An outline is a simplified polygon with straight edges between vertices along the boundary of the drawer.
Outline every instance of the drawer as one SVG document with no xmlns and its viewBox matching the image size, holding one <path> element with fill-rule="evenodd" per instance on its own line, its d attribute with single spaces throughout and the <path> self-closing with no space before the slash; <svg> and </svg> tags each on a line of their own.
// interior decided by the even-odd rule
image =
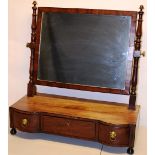
<svg viewBox="0 0 155 155">
<path fill-rule="evenodd" d="M 99 141 L 102 143 L 112 146 L 128 146 L 129 142 L 129 136 L 130 132 L 128 131 L 130 131 L 128 126 L 121 127 L 119 126 L 113 126 L 101 124 L 99 124 Z"/>
<path fill-rule="evenodd" d="M 13 114 L 13 121 L 14 127 L 22 131 L 29 132 L 35 132 L 39 131 L 39 116 L 36 114 L 30 114 L 19 112 L 14 111 Z"/>
<path fill-rule="evenodd" d="M 56 134 L 67 136 L 81 138 L 90 139 L 94 140 L 96 138 L 95 133 L 95 122 L 88 121 L 76 119 L 65 118 L 61 117 L 49 116 L 46 115 L 41 117 L 41 129 L 44 133 L 45 132 Z"/>
</svg>

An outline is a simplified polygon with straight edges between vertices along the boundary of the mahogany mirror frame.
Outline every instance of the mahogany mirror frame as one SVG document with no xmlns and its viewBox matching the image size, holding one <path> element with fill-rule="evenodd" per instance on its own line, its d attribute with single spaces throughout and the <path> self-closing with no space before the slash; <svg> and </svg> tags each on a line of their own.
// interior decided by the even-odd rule
<svg viewBox="0 0 155 155">
<path fill-rule="evenodd" d="M 40 85 L 54 87 L 73 89 L 89 91 L 107 93 L 121 94 L 126 95 L 130 95 L 129 105 L 129 109 L 135 109 L 136 93 L 137 78 L 138 70 L 138 62 L 140 55 L 141 54 L 135 54 L 135 51 L 140 51 L 142 30 L 142 24 L 143 6 L 140 6 L 140 10 L 139 12 L 133 11 L 103 10 L 93 9 L 86 9 L 68 8 L 64 8 L 42 7 L 38 7 L 38 14 L 37 11 L 36 3 L 34 2 L 32 18 L 32 25 L 31 42 L 26 45 L 31 49 L 30 68 L 30 80 L 28 84 L 27 95 L 30 96 L 34 96 L 36 93 L 36 85 Z M 130 16 L 131 18 L 130 36 L 129 41 L 129 48 L 131 49 L 128 55 L 129 56 L 128 61 L 126 78 L 125 83 L 125 88 L 124 90 L 118 89 L 99 87 L 92 86 L 88 86 L 76 84 L 70 84 L 52 81 L 41 80 L 37 79 L 38 67 L 39 50 L 40 44 L 41 24 L 42 20 L 42 13 L 44 13 L 45 12 L 53 12 L 70 13 L 75 14 L 73 13 L 86 14 L 96 14 L 111 15 L 115 15 Z M 138 22 L 137 31 L 136 30 L 137 17 L 137 13 L 139 14 L 139 18 Z"/>
</svg>

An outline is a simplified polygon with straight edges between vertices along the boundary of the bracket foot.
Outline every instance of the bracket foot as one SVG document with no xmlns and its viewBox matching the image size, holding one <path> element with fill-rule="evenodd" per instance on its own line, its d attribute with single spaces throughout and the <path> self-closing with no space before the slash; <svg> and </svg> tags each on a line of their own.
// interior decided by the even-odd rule
<svg viewBox="0 0 155 155">
<path fill-rule="evenodd" d="M 10 131 L 11 135 L 15 135 L 17 132 L 15 128 L 12 128 Z"/>
<path fill-rule="evenodd" d="M 130 146 L 127 150 L 127 153 L 130 154 L 134 154 L 134 149 L 131 147 Z"/>
</svg>

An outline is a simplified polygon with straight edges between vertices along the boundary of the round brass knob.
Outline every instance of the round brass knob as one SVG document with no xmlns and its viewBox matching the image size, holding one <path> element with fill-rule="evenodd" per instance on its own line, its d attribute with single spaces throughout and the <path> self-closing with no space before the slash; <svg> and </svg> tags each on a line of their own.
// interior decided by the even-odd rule
<svg viewBox="0 0 155 155">
<path fill-rule="evenodd" d="M 114 131 L 110 132 L 110 141 L 115 141 L 116 139 L 117 134 L 115 133 L 117 132 Z"/>
<path fill-rule="evenodd" d="M 28 43 L 27 42 L 26 47 L 30 47 L 30 43 Z"/>
<path fill-rule="evenodd" d="M 28 125 L 28 121 L 25 117 L 23 120 L 22 118 L 22 124 L 23 126 L 27 126 Z"/>
<path fill-rule="evenodd" d="M 145 57 L 145 51 L 143 51 L 139 54 L 144 57 Z"/>
</svg>

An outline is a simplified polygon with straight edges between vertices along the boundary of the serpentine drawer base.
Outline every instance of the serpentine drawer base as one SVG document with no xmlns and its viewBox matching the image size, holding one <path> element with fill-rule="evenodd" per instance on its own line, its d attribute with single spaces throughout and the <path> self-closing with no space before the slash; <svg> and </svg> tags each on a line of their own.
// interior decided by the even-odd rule
<svg viewBox="0 0 155 155">
<path fill-rule="evenodd" d="M 92 109 L 87 107 L 87 101 L 92 107 L 91 102 L 95 102 L 95 101 L 82 100 L 69 98 L 59 98 L 54 96 L 52 99 L 48 97 L 40 97 L 36 98 L 32 97 L 31 98 L 25 97 L 20 100 L 9 108 L 10 114 L 10 120 L 11 134 L 15 134 L 17 129 L 21 131 L 28 132 L 39 132 L 48 133 L 77 138 L 90 140 L 97 141 L 106 145 L 113 146 L 125 147 L 129 147 L 127 152 L 130 154 L 133 154 L 135 131 L 136 124 L 131 122 L 122 124 L 121 120 L 120 118 L 120 123 L 111 123 L 110 119 L 109 122 L 101 120 L 111 114 L 110 113 L 108 108 L 112 108 L 110 103 L 108 106 L 104 103 L 100 103 L 96 102 L 95 110 L 93 106 Z M 137 112 L 129 110 L 129 113 L 135 113 L 135 115 L 132 115 L 137 117 L 138 110 Z M 107 106 L 102 109 L 107 110 L 107 112 L 103 111 L 102 110 L 101 106 Z M 120 117 L 119 113 L 116 108 L 115 110 Z M 121 105 L 119 105 L 119 110 L 121 110 Z M 89 114 L 94 113 L 93 117 Z M 62 100 L 67 103 L 61 103 Z M 71 112 L 71 110 L 74 114 L 74 117 Z M 73 106 L 75 101 L 77 103 Z M 83 107 L 79 104 L 82 103 Z M 100 120 L 97 116 L 101 117 Z M 88 116 L 86 114 L 84 118 L 84 116 L 87 112 Z M 49 102 L 51 102 L 49 107 Z M 33 108 L 31 107 L 33 103 Z M 49 108 L 47 111 L 47 107 Z M 115 115 L 117 114 L 112 114 Z"/>
</svg>

